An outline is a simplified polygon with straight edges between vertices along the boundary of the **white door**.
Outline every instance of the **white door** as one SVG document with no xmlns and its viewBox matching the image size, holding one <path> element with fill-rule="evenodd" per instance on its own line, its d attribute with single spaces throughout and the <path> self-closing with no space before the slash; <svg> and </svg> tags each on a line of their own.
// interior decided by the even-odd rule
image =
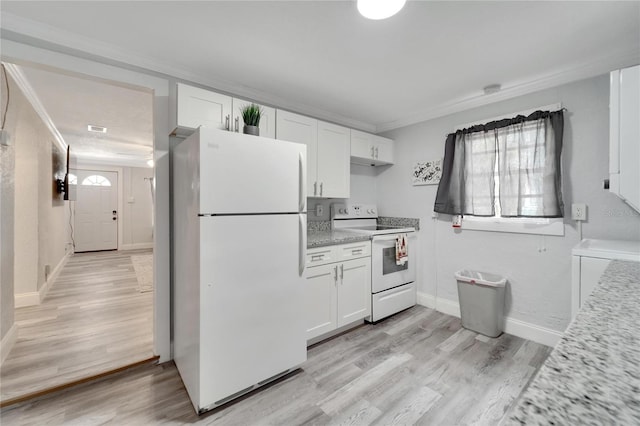
<svg viewBox="0 0 640 426">
<path fill-rule="evenodd" d="M 305 146 L 301 144 L 211 129 L 202 128 L 192 136 L 200 138 L 200 213 L 205 214 L 285 213 L 294 213 L 306 211 L 306 194 L 304 190 L 305 170 Z"/>
<path fill-rule="evenodd" d="M 200 330 L 200 407 L 205 407 L 306 361 L 306 345 L 304 299 L 305 280 L 300 274 L 300 261 L 304 261 L 299 244 L 303 238 L 297 215 L 276 215 L 200 217 Z"/>
<path fill-rule="evenodd" d="M 231 114 L 232 98 L 229 96 L 199 88 L 177 83 L 177 122 L 179 127 L 192 128 L 194 129 L 200 126 L 230 130 L 231 128 Z"/>
<path fill-rule="evenodd" d="M 336 329 L 337 325 L 336 319 L 337 301 L 338 264 L 334 264 L 322 265 L 308 268 L 306 273 L 305 296 L 305 309 L 307 340 L 309 340 Z"/>
<path fill-rule="evenodd" d="M 79 170 L 77 176 L 77 199 L 75 203 L 75 252 L 109 250 L 117 250 L 118 213 L 117 172 Z"/>
<path fill-rule="evenodd" d="M 371 281 L 371 257 L 366 257 L 349 261 L 339 264 L 339 277 L 337 315 L 337 327 L 341 327 L 370 315 Z"/>
<path fill-rule="evenodd" d="M 350 129 L 329 123 L 318 121 L 318 133 L 317 170 L 319 186 L 318 191 L 318 196 L 325 198 L 349 198 L 350 190 Z"/>
<path fill-rule="evenodd" d="M 317 156 L 318 130 L 318 121 L 315 119 L 281 110 L 277 110 L 276 123 L 276 138 L 280 140 L 285 140 L 305 144 L 307 147 L 307 192 L 310 197 L 319 195 L 319 190 L 317 180 Z"/>
</svg>

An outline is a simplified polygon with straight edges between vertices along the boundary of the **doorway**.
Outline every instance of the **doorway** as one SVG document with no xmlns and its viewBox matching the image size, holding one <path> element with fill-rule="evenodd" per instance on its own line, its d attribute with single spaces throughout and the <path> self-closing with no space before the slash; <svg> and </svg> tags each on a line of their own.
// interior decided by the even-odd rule
<svg viewBox="0 0 640 426">
<path fill-rule="evenodd" d="M 73 175 L 78 192 L 76 201 L 64 201 L 49 181 L 52 156 L 57 157 L 56 151 L 64 151 L 51 146 L 50 126 L 63 121 L 54 112 L 46 125 L 21 85 L 30 80 L 27 75 L 10 79 L 11 101 L 7 122 L 17 148 L 25 137 L 38 154 L 31 175 L 37 193 L 33 200 L 40 222 L 31 223 L 36 230 L 34 240 L 39 249 L 38 259 L 47 257 L 49 247 L 64 245 L 64 254 L 44 268 L 45 283 L 37 282 L 34 304 L 15 307 L 14 318 L 18 329 L 17 338 L 1 367 L 2 404 L 114 371 L 136 363 L 157 359 L 154 349 L 154 314 L 153 241 L 130 242 L 128 250 L 118 250 L 122 244 L 120 224 L 123 220 L 121 183 L 128 179 L 131 194 L 138 186 L 143 188 L 148 204 L 142 215 L 147 216 L 145 224 L 138 227 L 132 207 L 129 229 L 143 228 L 147 234 L 153 236 L 152 201 L 148 180 L 154 177 L 153 165 L 148 163 L 153 154 L 153 93 L 147 89 L 127 87 L 138 94 L 143 93 L 148 103 L 149 138 L 145 147 L 130 146 L 122 138 L 113 142 L 116 158 L 109 158 L 108 141 L 93 141 L 94 146 L 99 145 L 101 156 L 93 158 L 82 157 L 79 143 L 69 143 L 80 162 L 74 166 Z M 63 79 L 76 78 L 91 86 L 97 84 L 110 85 L 103 80 L 98 81 L 90 77 L 47 68 L 30 73 L 38 77 L 45 71 Z M 60 133 L 68 142 L 77 136 L 60 126 Z M 130 194 L 128 206 L 139 205 L 143 197 Z M 116 164 L 125 173 L 108 171 L 108 164 Z M 75 166 L 102 162 L 96 169 Z M 132 153 L 145 152 L 145 158 L 134 160 Z M 40 100 L 45 109 L 50 105 L 45 94 Z M 48 235 L 40 238 L 45 218 Z M 105 91 L 115 92 L 124 88 L 119 84 Z M 69 87 L 63 84 L 47 83 L 47 87 Z M 17 191 L 15 197 L 33 195 Z M 20 132 L 25 126 L 34 132 Z M 31 91 L 37 92 L 38 85 L 34 84 Z M 57 94 L 58 99 L 70 97 Z"/>
</svg>

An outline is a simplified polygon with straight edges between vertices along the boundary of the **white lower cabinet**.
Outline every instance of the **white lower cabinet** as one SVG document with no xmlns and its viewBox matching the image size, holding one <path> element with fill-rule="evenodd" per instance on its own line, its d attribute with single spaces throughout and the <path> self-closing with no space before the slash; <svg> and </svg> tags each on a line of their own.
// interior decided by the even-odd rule
<svg viewBox="0 0 640 426">
<path fill-rule="evenodd" d="M 308 259 L 314 256 L 315 251 L 324 255 L 328 263 L 307 268 L 305 292 L 307 324 L 307 341 L 362 319 L 370 315 L 371 297 L 371 272 L 370 241 L 354 244 L 349 244 L 324 247 L 308 251 Z M 335 259 L 345 259 L 341 255 L 345 250 L 358 253 L 361 257 L 336 262 Z M 325 253 L 329 250 L 333 253 L 329 256 Z"/>
</svg>

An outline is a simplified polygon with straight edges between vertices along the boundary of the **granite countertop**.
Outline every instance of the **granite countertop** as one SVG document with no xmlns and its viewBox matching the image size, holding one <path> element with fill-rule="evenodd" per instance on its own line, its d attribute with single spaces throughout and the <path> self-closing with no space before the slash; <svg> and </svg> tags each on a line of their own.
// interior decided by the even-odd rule
<svg viewBox="0 0 640 426">
<path fill-rule="evenodd" d="M 341 244 L 364 241 L 371 239 L 371 235 L 355 233 L 341 230 L 308 230 L 307 235 L 307 248 L 313 248 L 339 244 Z"/>
<path fill-rule="evenodd" d="M 529 386 L 523 393 L 504 424 L 510 425 L 552 424 L 561 425 L 640 424 L 640 262 L 614 260 L 608 266 L 595 289 Z"/>
</svg>

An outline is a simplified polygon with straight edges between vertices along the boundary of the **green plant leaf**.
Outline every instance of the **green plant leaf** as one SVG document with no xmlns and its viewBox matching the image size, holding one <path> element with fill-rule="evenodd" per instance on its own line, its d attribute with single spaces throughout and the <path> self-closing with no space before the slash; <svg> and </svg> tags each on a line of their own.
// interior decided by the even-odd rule
<svg viewBox="0 0 640 426">
<path fill-rule="evenodd" d="M 241 111 L 243 119 L 245 125 L 255 126 L 259 126 L 260 119 L 263 112 L 262 108 L 258 105 L 252 103 L 252 104 L 244 106 Z"/>
</svg>

